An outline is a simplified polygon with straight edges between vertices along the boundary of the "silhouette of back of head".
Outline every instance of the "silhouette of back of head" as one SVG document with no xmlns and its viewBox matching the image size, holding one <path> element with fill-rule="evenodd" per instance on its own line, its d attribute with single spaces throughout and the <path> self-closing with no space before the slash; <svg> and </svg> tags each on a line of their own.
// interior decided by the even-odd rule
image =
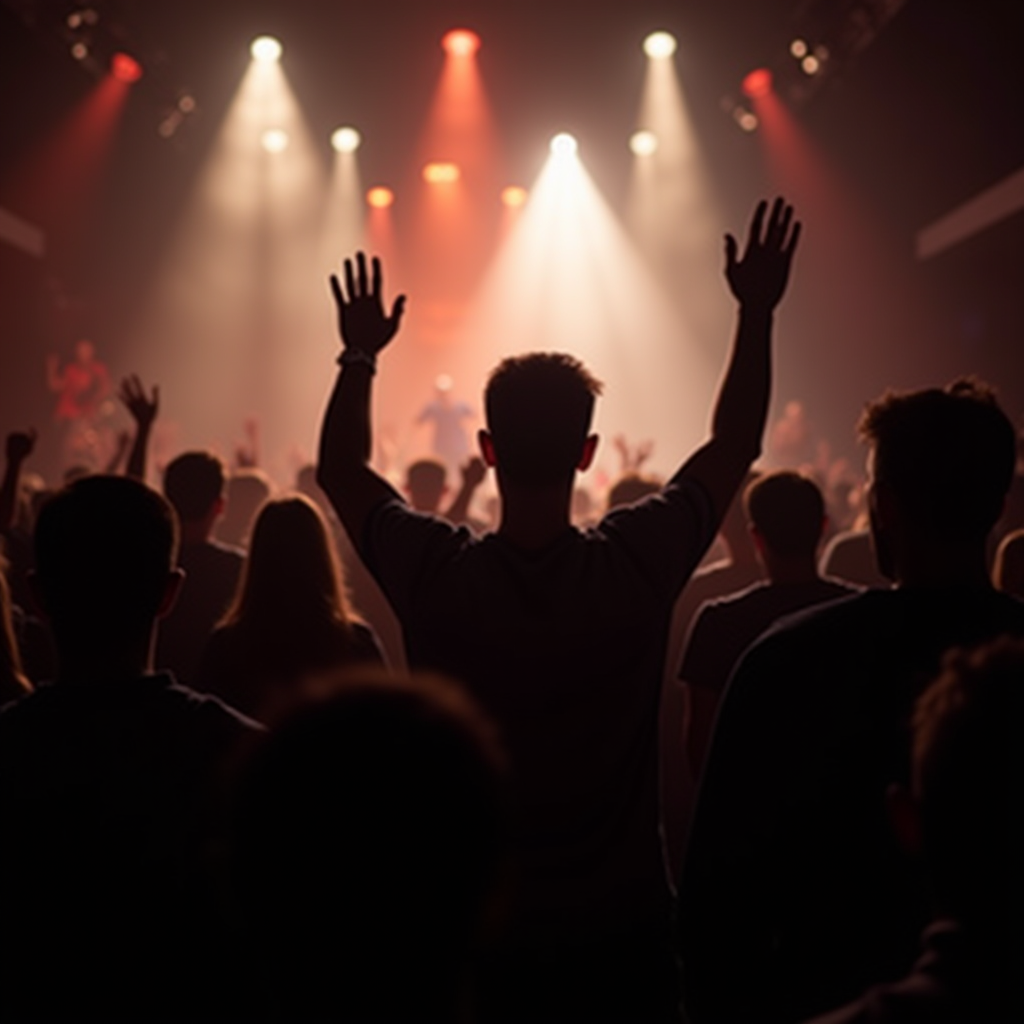
<svg viewBox="0 0 1024 1024">
<path fill-rule="evenodd" d="M 485 392 L 486 416 L 500 474 L 506 479 L 523 485 L 542 486 L 561 483 L 572 478 L 581 458 L 590 427 L 596 398 L 603 387 L 576 358 L 561 353 L 535 353 L 504 360 L 491 374 Z"/>
<path fill-rule="evenodd" d="M 438 509 L 446 487 L 447 471 L 443 463 L 435 459 L 419 459 L 408 466 L 406 474 L 406 486 L 412 506 L 417 510 L 434 512 Z"/>
<path fill-rule="evenodd" d="M 487 896 L 493 888 L 504 841 L 504 766 L 488 723 L 461 691 L 436 679 L 402 681 L 365 673 L 344 681 L 336 694 L 285 723 L 269 740 L 248 771 L 237 801 L 234 830 L 235 881 L 244 904 L 256 895 L 248 930 L 258 959 L 269 958 L 271 992 L 266 997 L 283 1019 L 335 1019 L 347 1011 L 356 1019 L 429 1019 L 428 1005 L 440 1016 L 450 1015 L 481 928 Z"/>
<path fill-rule="evenodd" d="M 164 493 L 175 509 L 182 523 L 199 522 L 207 516 L 224 493 L 226 477 L 224 463 L 212 453 L 203 451 L 184 452 L 169 463 L 164 473 Z"/>
<path fill-rule="evenodd" d="M 97 648 L 139 638 L 151 627 L 167 591 L 169 574 L 176 558 L 177 526 L 172 507 L 158 492 L 128 477 L 91 476 L 75 482 L 53 496 L 40 510 L 34 538 L 38 587 L 59 648 L 66 642 L 94 644 Z"/>
<path fill-rule="evenodd" d="M 859 433 L 871 446 L 873 457 L 872 475 L 875 486 L 887 488 L 913 521 L 915 531 L 945 543 L 982 542 L 998 518 L 1013 475 L 1016 458 L 1016 437 L 1011 421 L 999 407 L 992 391 L 979 381 L 959 379 L 944 389 L 930 389 L 907 393 L 890 392 L 867 407 L 859 423 Z"/>
<path fill-rule="evenodd" d="M 762 538 L 768 550 L 781 557 L 790 558 L 813 556 L 821 538 L 825 513 L 824 502 L 820 489 L 811 479 L 793 471 L 783 470 L 761 476 L 747 487 L 743 500 L 747 516 Z"/>
</svg>

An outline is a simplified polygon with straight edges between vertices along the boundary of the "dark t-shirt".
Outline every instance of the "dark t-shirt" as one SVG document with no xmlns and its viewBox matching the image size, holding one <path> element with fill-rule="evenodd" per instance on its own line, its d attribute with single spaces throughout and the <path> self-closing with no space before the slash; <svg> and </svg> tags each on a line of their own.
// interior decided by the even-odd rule
<svg viewBox="0 0 1024 1024">
<path fill-rule="evenodd" d="M 674 599 L 713 538 L 716 523 L 708 497 L 700 486 L 683 478 L 643 502 L 611 512 L 591 531 L 569 530 L 548 548 L 534 553 L 520 550 L 493 533 L 480 539 L 439 519 L 414 513 L 398 500 L 381 505 L 370 518 L 364 538 L 364 557 L 402 621 L 410 665 L 442 671 L 465 683 L 499 726 L 513 766 L 518 802 L 517 850 L 523 878 L 519 900 L 526 927 L 535 919 L 551 942 L 592 929 L 614 928 L 661 913 L 668 899 L 658 832 L 657 769 L 657 716 L 668 619 Z"/>
<path fill-rule="evenodd" d="M 805 583 L 793 584 L 757 583 L 737 594 L 705 603 L 698 612 L 687 641 L 678 678 L 686 683 L 720 694 L 741 655 L 769 626 L 782 617 L 812 606 L 851 595 L 857 591 L 841 582 L 824 579 L 816 579 Z"/>
<path fill-rule="evenodd" d="M 1024 636 L 1024 604 L 988 588 L 908 589 L 868 592 L 784 619 L 746 652 L 727 686 L 705 772 L 680 889 L 679 917 L 688 1013 L 697 1021 L 798 1020 L 851 1000 L 872 983 L 899 977 L 911 961 L 927 916 L 925 899 L 889 831 L 883 797 L 891 782 L 909 783 L 909 720 L 916 697 L 935 676 L 945 650 L 952 646 L 973 646 L 1002 634 Z"/>
<path fill-rule="evenodd" d="M 0 855 L 5 891 L 2 919 L 5 972 L 0 997 L 4 1019 L 115 1020 L 160 1020 L 183 1008 L 202 994 L 186 990 L 197 973 L 185 964 L 198 956 L 199 943 L 211 931 L 213 902 L 202 881 L 201 864 L 211 837 L 221 774 L 232 755 L 261 729 L 214 698 L 201 696 L 160 675 L 101 684 L 46 685 L 0 712 L 0 825 L 5 838 Z"/>
<path fill-rule="evenodd" d="M 159 625 L 155 662 L 157 669 L 171 671 L 184 684 L 192 684 L 206 645 L 214 629 L 227 610 L 237 588 L 244 563 L 244 555 L 240 550 L 212 541 L 197 544 L 183 545 L 179 558 L 179 566 L 185 571 L 186 577 L 172 611 Z"/>
</svg>

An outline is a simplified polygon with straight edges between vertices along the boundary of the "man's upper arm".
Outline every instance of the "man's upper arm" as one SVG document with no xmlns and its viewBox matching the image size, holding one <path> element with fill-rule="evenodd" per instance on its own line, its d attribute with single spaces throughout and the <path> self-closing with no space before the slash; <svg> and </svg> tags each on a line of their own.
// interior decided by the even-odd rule
<svg viewBox="0 0 1024 1024">
<path fill-rule="evenodd" d="M 715 529 L 717 529 L 758 453 L 747 446 L 739 446 L 714 437 L 697 450 L 676 473 L 672 481 L 687 480 L 699 484 L 710 499 L 715 517 Z"/>
<path fill-rule="evenodd" d="M 390 483 L 365 464 L 348 466 L 344 475 L 321 470 L 318 481 L 330 500 L 352 542 L 359 552 L 363 553 L 363 538 L 368 520 L 375 509 L 392 500 L 403 500 Z"/>
</svg>

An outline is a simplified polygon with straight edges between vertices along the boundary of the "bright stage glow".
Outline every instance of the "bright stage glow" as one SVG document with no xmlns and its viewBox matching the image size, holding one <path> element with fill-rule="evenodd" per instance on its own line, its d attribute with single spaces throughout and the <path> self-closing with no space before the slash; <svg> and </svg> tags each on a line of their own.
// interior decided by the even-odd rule
<svg viewBox="0 0 1024 1024">
<path fill-rule="evenodd" d="M 808 45 L 803 39 L 797 38 L 792 41 L 789 48 L 790 53 L 795 59 L 800 59 L 807 55 L 808 51 Z"/>
<path fill-rule="evenodd" d="M 467 29 L 455 29 L 446 33 L 442 40 L 442 45 L 444 49 L 450 56 L 467 57 L 474 55 L 480 48 L 481 41 L 477 34 Z"/>
<path fill-rule="evenodd" d="M 802 59 L 801 68 L 807 75 L 812 76 L 820 70 L 820 61 L 814 54 L 809 54 Z"/>
<path fill-rule="evenodd" d="M 734 117 L 738 125 L 743 131 L 752 132 L 756 130 L 759 125 L 759 121 L 756 115 L 752 112 L 738 106 L 734 112 Z"/>
<path fill-rule="evenodd" d="M 643 48 L 646 55 L 652 59 L 668 59 L 676 52 L 677 42 L 674 36 L 664 31 L 658 31 L 647 36 L 644 41 Z"/>
<path fill-rule="evenodd" d="M 768 95 L 772 91 L 773 79 L 771 71 L 766 68 L 758 68 L 748 73 L 745 77 L 742 84 L 742 91 L 748 98 L 755 99 Z"/>
<path fill-rule="evenodd" d="M 141 79 L 143 72 L 141 64 L 134 58 L 127 53 L 119 52 L 114 54 L 111 60 L 111 72 L 117 80 L 127 83 L 134 83 Z"/>
<path fill-rule="evenodd" d="M 74 59 L 81 61 L 87 57 L 89 52 L 88 48 L 83 42 L 76 42 L 71 48 L 70 52 Z"/>
<path fill-rule="evenodd" d="M 650 156 L 657 152 L 659 143 L 657 135 L 653 132 L 648 130 L 639 130 L 630 137 L 629 146 L 634 155 L 639 156 Z"/>
<path fill-rule="evenodd" d="M 253 59 L 261 63 L 273 63 L 278 61 L 282 54 L 282 45 L 276 38 L 269 36 L 261 36 L 253 41 L 250 48 L 250 52 Z"/>
<path fill-rule="evenodd" d="M 391 189 L 381 186 L 371 188 L 367 193 L 366 198 L 367 203 L 372 207 L 378 209 L 384 209 L 393 205 L 394 201 L 394 194 Z"/>
<path fill-rule="evenodd" d="M 334 150 L 339 153 L 353 153 L 359 148 L 361 141 L 361 134 L 354 128 L 346 126 L 341 127 L 334 131 L 331 137 L 331 143 Z"/>
<path fill-rule="evenodd" d="M 554 136 L 550 143 L 550 151 L 554 156 L 562 158 L 568 158 L 576 155 L 578 151 L 578 144 L 576 139 L 569 133 L 562 132 Z"/>
<path fill-rule="evenodd" d="M 504 206 L 510 208 L 519 208 L 525 205 L 528 198 L 528 193 L 526 189 L 519 186 L 510 186 L 503 189 L 501 196 L 501 201 Z"/>
<path fill-rule="evenodd" d="M 194 112 L 197 106 L 196 101 L 191 95 L 186 94 L 180 98 L 177 105 L 180 112 L 184 114 L 189 114 Z"/>
<path fill-rule="evenodd" d="M 458 181 L 461 175 L 460 169 L 457 164 L 450 162 L 432 162 L 425 165 L 422 171 L 422 179 L 429 184 L 450 184 Z"/>
<path fill-rule="evenodd" d="M 288 147 L 290 140 L 287 132 L 282 129 L 274 128 L 263 132 L 260 139 L 261 146 L 266 152 L 275 154 L 284 152 Z"/>
</svg>

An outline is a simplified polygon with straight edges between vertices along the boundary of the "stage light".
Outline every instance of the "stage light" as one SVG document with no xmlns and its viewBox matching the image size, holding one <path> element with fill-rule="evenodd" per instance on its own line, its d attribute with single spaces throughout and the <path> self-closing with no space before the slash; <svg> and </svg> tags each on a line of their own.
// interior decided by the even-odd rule
<svg viewBox="0 0 1024 1024">
<path fill-rule="evenodd" d="M 394 195 L 391 189 L 379 186 L 370 189 L 367 193 L 366 198 L 368 204 L 372 207 L 378 209 L 384 209 L 390 207 L 394 201 Z"/>
<path fill-rule="evenodd" d="M 458 165 L 450 162 L 431 162 L 423 167 L 422 176 L 424 181 L 431 184 L 439 184 L 454 183 L 460 179 L 460 170 Z"/>
<path fill-rule="evenodd" d="M 196 109 L 196 100 L 190 95 L 184 95 L 179 100 L 177 105 L 180 112 L 184 114 L 188 114 L 193 113 Z"/>
<path fill-rule="evenodd" d="M 562 132 L 555 135 L 552 139 L 550 145 L 551 153 L 557 157 L 566 158 L 574 156 L 578 150 L 578 144 L 576 139 L 570 134 Z"/>
<path fill-rule="evenodd" d="M 647 130 L 641 130 L 636 132 L 630 137 L 629 144 L 630 150 L 637 156 L 649 156 L 654 154 L 658 148 L 658 138 L 654 132 Z"/>
<path fill-rule="evenodd" d="M 254 40 L 250 48 L 252 58 L 261 63 L 273 63 L 278 61 L 282 54 L 282 45 L 276 38 L 269 36 L 261 36 Z"/>
<path fill-rule="evenodd" d="M 122 82 L 129 83 L 134 83 L 141 79 L 143 72 L 141 64 L 127 53 L 116 52 L 111 59 L 111 72 L 115 78 Z"/>
<path fill-rule="evenodd" d="M 808 52 L 808 45 L 803 39 L 797 38 L 792 41 L 789 48 L 790 53 L 795 59 L 800 59 L 806 56 Z"/>
<path fill-rule="evenodd" d="M 519 186 L 509 186 L 504 189 L 501 194 L 501 201 L 503 205 L 509 208 L 517 208 L 522 207 L 526 203 L 528 196 L 527 190 Z"/>
<path fill-rule="evenodd" d="M 771 93 L 773 80 L 771 71 L 766 68 L 758 68 L 748 73 L 742 82 L 742 92 L 751 99 L 761 98 Z"/>
<path fill-rule="evenodd" d="M 753 132 L 759 127 L 759 121 L 756 115 L 752 112 L 738 106 L 734 114 L 735 119 L 739 127 L 746 132 Z"/>
<path fill-rule="evenodd" d="M 450 56 L 467 57 L 474 55 L 479 49 L 481 40 L 477 34 L 467 29 L 455 29 L 446 33 L 442 40 L 442 45 L 444 49 Z"/>
<path fill-rule="evenodd" d="M 663 31 L 658 31 L 647 36 L 643 44 L 644 51 L 649 58 L 656 59 L 667 59 L 675 53 L 677 48 L 677 41 L 670 33 Z"/>
<path fill-rule="evenodd" d="M 820 70 L 820 61 L 814 54 L 808 54 L 801 62 L 801 68 L 807 75 L 812 76 Z"/>
<path fill-rule="evenodd" d="M 89 53 L 88 47 L 83 42 L 77 42 L 72 46 L 70 51 L 73 58 L 80 61 L 85 59 Z"/>
<path fill-rule="evenodd" d="M 261 145 L 266 152 L 274 154 L 280 153 L 287 149 L 290 141 L 287 132 L 278 128 L 266 130 L 261 137 Z"/>
<path fill-rule="evenodd" d="M 347 126 L 339 128 L 333 132 L 331 139 L 331 143 L 334 150 L 339 153 L 353 153 L 359 148 L 361 141 L 360 133 L 356 129 Z"/>
</svg>

